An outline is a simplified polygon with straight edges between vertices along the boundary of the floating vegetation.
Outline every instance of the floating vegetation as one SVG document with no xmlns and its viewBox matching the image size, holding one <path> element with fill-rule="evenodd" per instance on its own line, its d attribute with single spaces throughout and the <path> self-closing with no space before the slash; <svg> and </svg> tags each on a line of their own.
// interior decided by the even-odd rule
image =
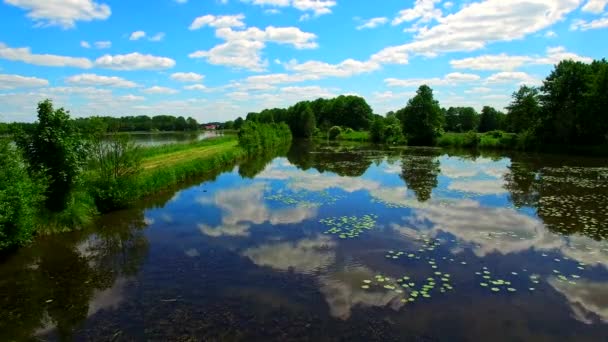
<svg viewBox="0 0 608 342">
<path fill-rule="evenodd" d="M 476 275 L 481 276 L 483 280 L 479 283 L 481 287 L 486 288 L 490 288 L 491 291 L 495 293 L 503 291 L 511 292 L 515 292 L 518 290 L 513 287 L 511 281 L 493 277 L 491 272 L 486 268 L 488 267 L 483 267 L 482 271 L 475 272 Z"/>
<path fill-rule="evenodd" d="M 331 194 L 327 191 L 311 191 L 304 190 L 296 192 L 286 192 L 282 191 L 272 195 L 265 196 L 265 200 L 280 202 L 287 205 L 298 205 L 306 207 L 316 207 L 322 205 L 330 205 L 335 203 L 339 200 L 345 198 L 345 196 Z"/>
<path fill-rule="evenodd" d="M 377 215 L 373 214 L 369 214 L 358 217 L 359 216 L 350 216 L 334 217 L 322 219 L 319 222 L 331 228 L 323 233 L 337 235 L 340 239 L 355 238 L 365 231 L 373 229 L 376 224 Z"/>
</svg>

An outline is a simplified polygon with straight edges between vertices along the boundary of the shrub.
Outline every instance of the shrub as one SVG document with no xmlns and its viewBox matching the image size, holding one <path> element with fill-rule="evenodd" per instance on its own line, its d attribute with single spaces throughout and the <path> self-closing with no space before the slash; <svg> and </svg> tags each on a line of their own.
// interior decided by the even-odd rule
<svg viewBox="0 0 608 342">
<path fill-rule="evenodd" d="M 141 149 L 132 140 L 130 135 L 120 134 L 112 134 L 109 139 L 104 140 L 100 138 L 96 138 L 91 149 L 92 155 L 93 171 L 90 176 L 90 191 L 98 210 L 102 213 L 117 209 L 125 208 L 138 197 L 138 177 L 141 172 L 141 162 L 142 158 Z"/>
<path fill-rule="evenodd" d="M 334 140 L 342 133 L 342 129 L 338 126 L 334 126 L 332 127 L 331 127 L 328 133 L 328 139 L 330 140 Z"/>
<path fill-rule="evenodd" d="M 251 121 L 245 121 L 238 134 L 239 144 L 249 155 L 260 150 L 269 150 L 274 149 L 282 145 L 286 145 L 290 143 L 292 139 L 292 135 L 290 129 L 285 123 L 275 124 L 262 124 Z"/>
<path fill-rule="evenodd" d="M 32 179 L 28 173 L 23 160 L 21 156 L 8 142 L 0 140 L 0 185 L 0 250 L 22 245 L 29 241 L 36 231 L 37 223 L 37 215 L 44 199 L 43 193 L 45 188 L 43 182 Z"/>
</svg>

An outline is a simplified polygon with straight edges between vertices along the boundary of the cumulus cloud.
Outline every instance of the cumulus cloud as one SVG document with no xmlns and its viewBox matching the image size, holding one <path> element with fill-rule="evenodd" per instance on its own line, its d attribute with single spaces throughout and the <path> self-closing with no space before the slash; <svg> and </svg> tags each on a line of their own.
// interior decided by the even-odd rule
<svg viewBox="0 0 608 342">
<path fill-rule="evenodd" d="M 203 80 L 204 76 L 193 72 L 186 72 L 188 73 L 182 72 L 176 72 L 178 73 L 174 73 L 169 77 L 172 79 L 181 82 L 199 82 Z"/>
<path fill-rule="evenodd" d="M 483 70 L 494 70 L 511 71 L 523 66 L 530 65 L 554 65 L 558 63 L 562 60 L 568 59 L 590 63 L 593 58 L 582 56 L 569 52 L 562 46 L 548 47 L 545 57 L 537 56 L 509 55 L 504 53 L 495 55 L 484 55 L 456 60 L 451 60 L 450 63 L 453 68 L 460 69 Z"/>
<path fill-rule="evenodd" d="M 261 52 L 265 47 L 267 42 L 291 45 L 298 49 L 312 49 L 318 46 L 315 41 L 317 37 L 312 33 L 303 32 L 298 27 L 276 27 L 270 26 L 262 30 L 255 27 L 251 27 L 245 30 L 234 30 L 231 28 L 220 28 L 216 30 L 216 36 L 226 41 L 225 43 L 218 45 L 207 51 L 200 50 L 189 54 L 189 58 L 206 58 L 210 64 L 221 65 L 227 66 L 239 69 L 247 69 L 253 71 L 264 71 L 268 64 L 268 61 L 262 59 Z"/>
<path fill-rule="evenodd" d="M 348 77 L 359 74 L 372 72 L 380 68 L 379 64 L 373 61 L 359 61 L 352 59 L 348 59 L 336 64 L 331 64 L 319 61 L 309 61 L 302 63 L 298 63 L 297 61 L 293 60 L 284 65 L 286 69 L 292 71 L 305 75 L 314 75 L 319 78 L 328 77 Z"/>
<path fill-rule="evenodd" d="M 388 22 L 388 18 L 384 17 L 375 17 L 377 18 L 373 18 L 366 20 L 360 25 L 356 27 L 357 30 L 370 29 L 386 24 Z"/>
<path fill-rule="evenodd" d="M 51 1 L 39 0 L 5 0 L 4 3 L 21 8 L 27 11 L 27 17 L 34 21 L 37 26 L 59 26 L 65 29 L 74 28 L 76 21 L 106 20 L 111 14 L 111 10 L 108 5 L 89 0 L 55 0 Z"/>
<path fill-rule="evenodd" d="M 137 52 L 124 55 L 105 55 L 98 58 L 95 62 L 96 67 L 119 70 L 159 70 L 172 68 L 176 64 L 173 59 L 165 57 L 160 57 L 147 54 L 145 55 Z"/>
<path fill-rule="evenodd" d="M 373 56 L 377 60 L 385 63 L 406 62 L 408 54 L 415 54 L 433 57 L 441 53 L 478 50 L 484 48 L 488 43 L 503 41 L 512 41 L 542 30 L 564 19 L 566 15 L 576 9 L 580 5 L 580 0 L 514 0 L 507 2 L 500 0 L 488 0 L 467 4 L 458 11 L 449 15 L 437 18 L 438 24 L 431 27 L 414 27 L 415 36 L 414 41 L 403 45 L 387 47 Z M 416 13 L 406 19 L 422 17 Z"/>
<path fill-rule="evenodd" d="M 282 7 L 292 7 L 300 11 L 307 12 L 312 12 L 314 16 L 318 16 L 326 14 L 332 13 L 331 8 L 335 6 L 337 2 L 333 0 L 241 0 L 242 2 L 251 3 L 255 5 L 263 6 Z"/>
<path fill-rule="evenodd" d="M 538 78 L 536 78 L 524 72 L 515 72 L 505 71 L 503 72 L 499 72 L 491 75 L 485 79 L 484 83 L 489 84 L 511 83 L 531 85 L 538 85 L 543 82 Z"/>
<path fill-rule="evenodd" d="M 145 37 L 146 35 L 147 34 L 143 31 L 136 31 L 130 34 L 129 40 L 133 40 L 133 41 L 141 39 Z"/>
<path fill-rule="evenodd" d="M 94 65 L 89 59 L 85 58 L 72 57 L 49 54 L 33 54 L 29 47 L 12 48 L 0 42 L 0 58 L 14 61 L 18 61 L 30 64 L 43 66 L 83 68 L 85 69 L 90 68 Z"/>
<path fill-rule="evenodd" d="M 608 14 L 607 14 L 602 17 L 591 21 L 581 20 L 575 20 L 570 27 L 571 30 L 578 30 L 585 31 L 595 29 L 599 29 L 608 27 Z"/>
<path fill-rule="evenodd" d="M 608 0 L 588 0 L 586 4 L 582 7 L 582 11 L 597 14 L 603 13 L 604 9 L 608 3 Z"/>
<path fill-rule="evenodd" d="M 442 12 L 439 8 L 435 8 L 435 4 L 440 2 L 442 0 L 416 0 L 413 8 L 404 9 L 400 11 L 396 17 L 392 20 L 392 25 L 398 25 L 404 22 L 409 22 L 417 20 L 421 23 L 426 23 L 434 19 L 436 20 L 442 17 Z"/>
<path fill-rule="evenodd" d="M 457 84 L 468 83 L 476 81 L 480 79 L 480 75 L 454 72 L 446 75 L 442 78 L 428 78 L 424 79 L 420 78 L 404 79 L 388 78 L 384 80 L 387 85 L 393 87 L 417 87 L 421 85 L 425 84 L 429 86 L 452 86 Z"/>
<path fill-rule="evenodd" d="M 217 28 L 244 27 L 245 27 L 245 23 L 242 20 L 246 17 L 242 14 L 238 14 L 236 15 L 223 15 L 219 16 L 211 15 L 206 15 L 198 17 L 193 21 L 189 28 L 191 30 L 197 30 L 203 27 L 207 26 Z"/>
<path fill-rule="evenodd" d="M 174 94 L 178 92 L 177 90 L 165 87 L 157 86 L 152 86 L 152 87 L 142 90 L 142 92 L 152 94 Z"/>
<path fill-rule="evenodd" d="M 113 76 L 105 76 L 94 74 L 82 74 L 71 76 L 66 79 L 66 83 L 71 84 L 85 86 L 105 86 L 121 88 L 132 88 L 137 86 L 137 83 L 119 77 Z"/>
<path fill-rule="evenodd" d="M 43 87 L 49 84 L 48 80 L 40 78 L 34 77 L 30 77 L 18 75 L 4 74 L 0 74 L 0 89 L 5 90 L 9 89 L 22 88 L 29 87 L 27 88 L 36 87 Z"/>
</svg>

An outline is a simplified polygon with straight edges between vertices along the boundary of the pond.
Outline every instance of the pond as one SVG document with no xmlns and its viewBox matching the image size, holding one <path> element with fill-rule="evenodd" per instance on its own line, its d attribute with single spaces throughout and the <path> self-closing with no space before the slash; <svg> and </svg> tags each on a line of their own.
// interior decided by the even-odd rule
<svg viewBox="0 0 608 342">
<path fill-rule="evenodd" d="M 39 338 L 45 340 L 215 340 L 514 341 L 561 340 L 606 341 L 608 327 L 608 160 L 548 155 L 516 154 L 476 154 L 427 148 L 387 149 L 363 145 L 296 144 L 283 156 L 253 160 L 140 202 L 136 208 L 105 215 L 89 230 L 41 238 L 0 263 L 0 341 Z"/>
</svg>

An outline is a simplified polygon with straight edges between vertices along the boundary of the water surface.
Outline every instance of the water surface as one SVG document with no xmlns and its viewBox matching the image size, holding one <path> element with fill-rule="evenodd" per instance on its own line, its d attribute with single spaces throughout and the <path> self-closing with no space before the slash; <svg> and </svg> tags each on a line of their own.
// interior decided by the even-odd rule
<svg viewBox="0 0 608 342">
<path fill-rule="evenodd" d="M 526 154 L 477 154 L 422 148 L 384 150 L 374 146 L 296 144 L 284 157 L 259 158 L 204 179 L 194 180 L 178 189 L 142 201 L 136 208 L 103 216 L 91 230 L 43 238 L 0 264 L 0 340 L 22 340 L 34 337 L 50 340 L 299 340 L 560 341 L 605 341 L 608 334 L 608 171 L 607 160 Z"/>
</svg>

